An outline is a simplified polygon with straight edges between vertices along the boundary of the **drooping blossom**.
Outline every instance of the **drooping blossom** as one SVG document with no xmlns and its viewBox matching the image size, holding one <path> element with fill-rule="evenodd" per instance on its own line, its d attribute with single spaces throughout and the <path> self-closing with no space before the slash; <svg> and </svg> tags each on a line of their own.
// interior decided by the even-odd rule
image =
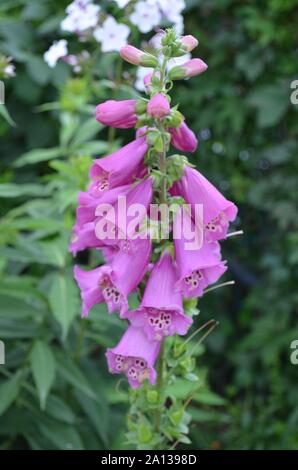
<svg viewBox="0 0 298 470">
<path fill-rule="evenodd" d="M 208 67 L 206 63 L 202 60 L 198 58 L 195 58 L 190 60 L 184 64 L 174 67 L 170 70 L 168 75 L 170 80 L 174 80 L 186 78 L 190 78 L 194 76 L 198 75 L 206 71 Z"/>
<path fill-rule="evenodd" d="M 176 283 L 176 289 L 188 298 L 202 296 L 205 288 L 210 284 L 216 282 L 227 269 L 226 262 L 221 260 L 220 248 L 218 242 L 210 242 L 205 239 L 202 245 L 199 249 L 188 249 L 189 243 L 185 228 L 186 220 L 187 212 L 180 209 L 174 219 L 174 233 L 180 229 L 181 237 L 174 237 L 175 256 L 178 268 L 178 279 Z M 195 224 L 192 225 L 196 230 Z"/>
<path fill-rule="evenodd" d="M 151 2 L 149 6 L 148 2 L 142 1 L 138 1 L 135 6 L 133 12 L 130 16 L 130 20 L 133 24 L 137 26 L 139 30 L 143 33 L 147 33 L 160 23 L 161 19 L 161 14 L 159 9 L 155 2 Z"/>
<path fill-rule="evenodd" d="M 225 238 L 228 230 L 229 223 L 235 220 L 237 213 L 237 208 L 234 203 L 228 200 L 198 171 L 186 165 L 184 168 L 184 175 L 179 181 L 175 182 L 170 191 L 172 195 L 178 195 L 183 197 L 186 202 L 194 208 L 196 204 L 203 204 L 203 218 L 205 237 L 209 240 L 219 240 Z"/>
<path fill-rule="evenodd" d="M 122 185 L 128 184 L 143 176 L 146 172 L 143 161 L 147 148 L 146 139 L 142 137 L 131 142 L 110 155 L 106 157 L 95 160 L 90 170 L 90 177 L 92 181 L 89 189 L 93 194 L 97 195 L 111 188 Z"/>
<path fill-rule="evenodd" d="M 97 41 L 101 43 L 101 49 L 104 53 L 112 51 L 120 51 L 121 48 L 127 44 L 127 40 L 130 33 L 130 29 L 127 25 L 122 23 L 118 23 L 112 16 L 108 16 L 105 20 L 101 26 L 96 28 L 93 33 L 94 37 Z"/>
<path fill-rule="evenodd" d="M 142 330 L 142 329 L 129 326 L 116 347 L 107 350 L 106 354 L 109 370 L 112 373 L 116 374 L 125 373 L 129 383 L 132 388 L 137 388 L 142 384 L 144 380 L 148 380 L 154 386 L 156 379 L 156 373 L 154 366 L 157 357 L 159 353 L 160 346 L 160 342 L 156 341 L 150 341 Z"/>
<path fill-rule="evenodd" d="M 86 192 L 79 192 L 78 197 L 78 201 L 79 205 L 77 209 L 76 216 L 76 225 L 81 226 L 89 222 L 94 222 L 96 218 L 96 210 L 99 205 L 103 206 L 106 205 L 108 210 L 109 206 L 114 205 L 117 201 L 119 196 L 125 196 L 131 188 L 131 185 L 124 185 L 122 186 L 118 186 L 109 190 L 99 194 L 97 197 L 92 193 L 88 191 Z"/>
<path fill-rule="evenodd" d="M 149 339 L 161 341 L 164 336 L 172 335 L 176 333 L 182 335 L 186 334 L 189 327 L 192 323 L 192 319 L 184 314 L 182 300 L 182 296 L 180 292 L 175 291 L 175 285 L 178 279 L 176 267 L 171 256 L 168 252 L 164 253 L 154 267 L 147 282 L 144 294 L 139 308 L 126 314 L 132 324 L 137 327 L 142 328 L 147 335 Z"/>
<path fill-rule="evenodd" d="M 75 256 L 77 252 L 91 248 L 102 248 L 106 245 L 101 240 L 96 237 L 95 228 L 95 222 L 89 222 L 82 225 L 74 225 L 70 242 L 69 247 L 69 251 Z"/>
<path fill-rule="evenodd" d="M 198 141 L 193 131 L 186 125 L 185 121 L 182 121 L 179 127 L 175 128 L 170 128 L 169 131 L 171 135 L 171 144 L 176 148 L 182 151 L 191 152 L 195 152 L 198 144 Z"/>
<path fill-rule="evenodd" d="M 123 197 L 118 199 L 114 205 L 96 224 L 96 237 L 101 238 L 107 244 L 115 244 L 124 250 L 128 250 L 133 240 L 137 238 L 147 236 L 142 229 L 142 223 L 147 215 L 153 194 L 153 179 L 150 177 L 133 186 Z M 102 214 L 100 204 L 97 209 L 96 214 Z"/>
<path fill-rule="evenodd" d="M 120 251 L 113 256 L 110 264 L 104 265 L 89 271 L 82 270 L 79 266 L 75 266 L 74 271 L 75 278 L 81 291 L 81 296 L 83 304 L 82 309 L 82 317 L 87 316 L 89 311 L 94 305 L 106 301 L 109 313 L 116 311 L 119 312 L 121 317 L 128 311 L 128 295 L 135 290 L 147 271 L 151 253 L 151 241 L 148 239 L 137 239 L 128 252 Z"/>
<path fill-rule="evenodd" d="M 129 100 L 124 100 L 120 101 L 110 100 L 104 102 L 100 104 L 96 107 L 96 119 L 103 124 L 109 126 L 117 128 L 130 128 L 134 127 L 137 121 L 136 107 L 137 101 L 136 99 L 131 99 Z"/>
<path fill-rule="evenodd" d="M 48 50 L 44 54 L 44 59 L 46 63 L 47 63 L 49 67 L 53 68 L 55 67 L 58 60 L 66 56 L 67 56 L 68 52 L 67 45 L 67 41 L 63 39 L 62 39 L 58 41 L 54 41 L 54 42 Z"/>
<path fill-rule="evenodd" d="M 166 116 L 170 113 L 170 105 L 167 99 L 164 94 L 160 93 L 158 93 L 151 97 L 147 105 L 147 113 L 151 116 L 155 118 L 162 118 Z"/>
</svg>

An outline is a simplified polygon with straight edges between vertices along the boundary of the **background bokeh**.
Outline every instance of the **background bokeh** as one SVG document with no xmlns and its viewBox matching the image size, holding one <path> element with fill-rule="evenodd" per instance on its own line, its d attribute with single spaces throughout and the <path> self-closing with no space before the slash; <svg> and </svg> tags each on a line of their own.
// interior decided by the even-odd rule
<svg viewBox="0 0 298 470">
<path fill-rule="evenodd" d="M 298 339 L 297 306 L 298 219 L 297 214 L 298 189 L 297 156 L 298 145 L 297 106 L 290 102 L 291 82 L 298 77 L 298 0 L 252 0 L 248 2 L 232 0 L 188 1 L 185 13 L 185 32 L 199 38 L 200 44 L 196 53 L 210 65 L 206 73 L 190 81 L 176 83 L 172 95 L 200 140 L 198 151 L 190 158 L 202 172 L 240 207 L 235 229 L 244 229 L 244 235 L 224 242 L 223 249 L 230 268 L 224 280 L 235 279 L 236 285 L 216 290 L 199 301 L 200 314 L 196 319 L 197 326 L 213 317 L 221 323 L 203 344 L 196 360 L 202 386 L 190 405 L 192 445 L 180 448 L 229 449 L 298 449 L 298 412 L 297 389 L 298 367 L 290 363 L 290 341 Z M 0 50 L 15 60 L 16 76 L 6 81 L 6 109 L 0 104 L 1 165 L 0 304 L 0 338 L 6 345 L 6 365 L 0 365 L 0 449 L 125 449 L 125 414 L 127 407 L 126 385 L 116 387 L 117 378 L 109 376 L 104 357 L 105 348 L 117 342 L 124 327 L 116 315 L 108 316 L 104 305 L 94 309 L 88 320 L 81 321 L 78 292 L 72 280 L 72 258 L 67 252 L 78 190 L 86 188 L 88 169 L 94 156 L 103 155 L 132 137 L 132 131 L 110 132 L 93 119 L 94 106 L 103 99 L 135 96 L 133 66 L 120 70 L 117 53 L 97 53 L 88 70 L 75 76 L 68 65 L 60 61 L 53 70 L 44 63 L 43 54 L 57 36 L 57 29 L 68 1 L 2 0 L 0 6 Z M 78 260 L 91 266 L 99 262 L 98 255 L 83 253 Z M 181 397 L 191 392 L 182 381 L 175 393 Z M 133 40 L 136 46 L 140 38 L 135 31 Z"/>
</svg>

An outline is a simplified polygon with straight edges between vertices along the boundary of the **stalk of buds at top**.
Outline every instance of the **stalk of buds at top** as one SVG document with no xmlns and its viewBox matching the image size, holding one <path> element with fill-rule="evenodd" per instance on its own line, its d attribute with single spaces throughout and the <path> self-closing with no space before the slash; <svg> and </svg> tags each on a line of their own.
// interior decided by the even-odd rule
<svg viewBox="0 0 298 470">
<path fill-rule="evenodd" d="M 193 49 L 197 47 L 199 43 L 197 39 L 191 35 L 186 35 L 188 36 L 184 36 L 180 39 L 181 45 L 182 43 L 183 49 L 187 52 L 191 52 Z"/>
<path fill-rule="evenodd" d="M 165 95 L 161 93 L 158 93 L 152 97 L 149 101 L 147 107 L 147 113 L 153 117 L 156 118 L 162 118 L 166 116 L 170 113 L 170 106 L 168 101 Z"/>
<path fill-rule="evenodd" d="M 144 52 L 130 45 L 126 45 L 120 49 L 120 56 L 125 60 L 130 63 L 134 65 L 138 65 L 146 67 L 155 67 L 158 65 L 158 61 L 156 57 L 151 54 L 147 53 Z"/>
<path fill-rule="evenodd" d="M 171 80 L 176 80 L 185 78 L 189 78 L 200 74 L 206 71 L 208 67 L 206 63 L 202 60 L 197 58 L 198 59 L 192 59 L 180 66 L 173 67 L 169 72 L 167 77 Z"/>
</svg>

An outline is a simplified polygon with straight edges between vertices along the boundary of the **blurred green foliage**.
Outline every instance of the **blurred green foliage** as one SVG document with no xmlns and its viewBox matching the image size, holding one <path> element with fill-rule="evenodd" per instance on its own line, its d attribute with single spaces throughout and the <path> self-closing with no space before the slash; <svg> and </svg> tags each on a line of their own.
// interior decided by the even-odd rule
<svg viewBox="0 0 298 470">
<path fill-rule="evenodd" d="M 297 213 L 298 180 L 296 155 L 298 147 L 297 107 L 290 102 L 290 82 L 298 78 L 297 45 L 298 0 L 268 0 L 244 2 L 233 0 L 190 0 L 186 16 L 186 32 L 200 38 L 198 53 L 209 65 L 207 73 L 198 78 L 176 85 L 175 102 L 179 102 L 189 124 L 200 137 L 200 146 L 192 162 L 229 197 L 238 203 L 240 209 L 236 227 L 244 230 L 244 236 L 225 241 L 222 247 L 231 267 L 224 280 L 235 279 L 236 285 L 209 293 L 199 302 L 200 314 L 195 322 L 197 326 L 213 318 L 221 322 L 200 348 L 197 358 L 199 384 L 181 380 L 172 392 L 177 398 L 193 397 L 190 407 L 192 445 L 197 448 L 270 449 L 298 447 L 297 367 L 290 364 L 290 342 L 298 338 L 297 305 L 298 220 Z M 6 102 L 11 121 L 7 115 L 0 117 L 1 152 L 0 317 L 0 338 L 6 345 L 6 365 L 0 367 L 0 448 L 81 449 L 123 448 L 128 399 L 125 386 L 108 374 L 104 356 L 105 348 L 117 342 L 124 327 L 116 315 L 108 316 L 104 305 L 95 308 L 87 321 L 79 319 L 80 303 L 72 277 L 72 260 L 67 251 L 78 190 L 85 189 L 89 167 L 93 157 L 104 154 L 120 143 L 93 119 L 94 105 L 112 95 L 119 99 L 134 95 L 131 76 L 125 84 L 114 87 L 117 59 L 115 53 L 97 57 L 92 74 L 72 79 L 68 65 L 60 63 L 51 71 L 43 61 L 42 54 L 56 38 L 58 25 L 67 2 L 40 0 L 0 1 L 0 52 L 15 57 L 17 76 L 6 82 Z M 81 254 L 78 260 L 94 266 L 102 260 L 94 252 Z M 131 131 L 120 131 L 116 135 L 123 140 L 131 138 Z M 145 446 L 148 433 L 145 427 L 138 430 Z M 181 417 L 172 415 L 172 425 L 179 423 Z M 148 391 L 148 403 L 155 397 Z"/>
</svg>

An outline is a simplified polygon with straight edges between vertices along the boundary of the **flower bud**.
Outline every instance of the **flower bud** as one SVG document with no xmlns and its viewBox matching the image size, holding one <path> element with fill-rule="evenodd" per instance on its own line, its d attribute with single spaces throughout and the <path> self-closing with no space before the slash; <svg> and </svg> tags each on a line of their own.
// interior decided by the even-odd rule
<svg viewBox="0 0 298 470">
<path fill-rule="evenodd" d="M 161 93 L 158 93 L 152 97 L 149 102 L 147 106 L 147 113 L 153 117 L 156 118 L 162 118 L 166 116 L 170 113 L 170 106 L 168 101 L 165 95 Z"/>
<path fill-rule="evenodd" d="M 183 36 L 180 40 L 181 43 L 183 47 L 186 52 L 191 52 L 194 48 L 198 46 L 198 42 L 199 43 L 197 39 L 191 35 L 186 35 L 188 36 Z"/>
<path fill-rule="evenodd" d="M 154 67 L 158 65 L 158 61 L 156 57 L 151 54 L 147 53 L 144 52 L 130 45 L 126 45 L 120 49 L 120 56 L 125 60 L 130 63 L 134 65 L 139 65 L 145 67 Z"/>
<path fill-rule="evenodd" d="M 137 121 L 136 111 L 137 113 L 138 102 L 134 99 L 129 100 L 124 100 L 120 101 L 110 100 L 100 104 L 96 108 L 96 120 L 102 123 L 102 124 L 117 128 L 129 128 L 134 127 Z"/>
<path fill-rule="evenodd" d="M 171 80 L 176 80 L 185 78 L 189 78 L 200 74 L 204 72 L 208 67 L 206 63 L 200 59 L 192 59 L 182 65 L 174 67 L 170 70 L 168 74 L 168 78 Z"/>
</svg>

